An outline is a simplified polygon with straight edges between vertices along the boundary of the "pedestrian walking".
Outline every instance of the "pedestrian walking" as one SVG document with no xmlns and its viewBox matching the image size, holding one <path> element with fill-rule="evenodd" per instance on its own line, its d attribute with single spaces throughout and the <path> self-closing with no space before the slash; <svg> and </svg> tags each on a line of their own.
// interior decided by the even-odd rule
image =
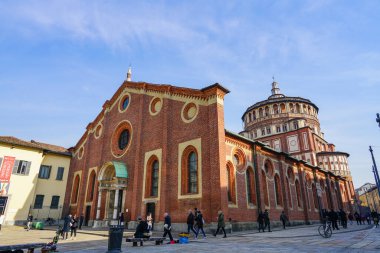
<svg viewBox="0 0 380 253">
<path fill-rule="evenodd" d="M 70 213 L 69 215 L 67 215 L 64 219 L 64 224 L 62 230 L 62 234 L 63 240 L 67 240 L 68 238 L 68 233 L 70 230 L 70 226 L 72 218 Z"/>
<path fill-rule="evenodd" d="M 71 232 L 70 237 L 73 241 L 74 240 L 76 239 L 76 235 L 78 224 L 78 219 L 75 213 L 71 220 L 70 226 Z M 74 234 L 74 238 L 73 236 Z"/>
<path fill-rule="evenodd" d="M 286 229 L 286 223 L 288 222 L 288 218 L 283 210 L 280 216 L 280 219 L 283 225 L 283 229 Z"/>
<path fill-rule="evenodd" d="M 350 225 L 353 225 L 353 220 L 354 218 L 351 212 L 350 212 L 348 216 L 349 222 L 350 220 Z"/>
<path fill-rule="evenodd" d="M 356 218 L 357 225 L 361 225 L 361 215 L 357 212 L 355 212 L 354 214 L 355 220 Z"/>
<path fill-rule="evenodd" d="M 193 231 L 195 238 L 197 234 L 197 233 L 194 229 L 195 216 L 190 208 L 188 211 L 187 224 L 188 228 L 187 229 L 187 233 L 190 234 L 190 230 Z"/>
<path fill-rule="evenodd" d="M 265 227 L 264 225 L 264 231 L 268 226 L 268 232 L 272 232 L 270 228 L 270 222 L 269 211 L 266 209 L 264 212 L 264 223 Z"/>
<path fill-rule="evenodd" d="M 199 231 L 202 231 L 203 237 L 203 239 L 206 239 L 206 235 L 203 229 L 204 221 L 203 216 L 200 210 L 198 210 L 198 215 L 196 217 L 197 228 L 196 237 L 195 236 L 196 240 L 198 237 Z"/>
<path fill-rule="evenodd" d="M 153 230 L 153 220 L 152 213 L 148 213 L 146 220 L 148 225 L 148 230 L 151 231 Z"/>
<path fill-rule="evenodd" d="M 263 232 L 265 232 L 264 227 L 264 215 L 262 211 L 260 209 L 257 220 L 258 224 L 259 231 L 260 233 L 262 229 Z"/>
<path fill-rule="evenodd" d="M 166 238 L 166 235 L 169 235 L 171 245 L 172 244 L 174 244 L 174 242 L 173 238 L 171 234 L 171 218 L 168 213 L 164 213 L 164 233 L 162 237 Z"/>
<path fill-rule="evenodd" d="M 338 215 L 336 211 L 335 213 L 335 211 L 331 209 L 330 212 L 329 216 L 332 223 L 332 226 L 333 230 L 339 230 L 339 228 L 337 224 L 338 219 Z"/>
<path fill-rule="evenodd" d="M 118 221 L 118 225 L 119 225 L 123 226 L 124 224 L 124 213 L 122 212 L 119 213 Z"/>
<path fill-rule="evenodd" d="M 373 220 L 376 228 L 378 227 L 379 223 L 379 214 L 375 211 L 373 210 L 371 214 Z"/>
<path fill-rule="evenodd" d="M 339 214 L 340 212 L 341 223 L 342 227 L 346 229 L 347 227 L 347 216 L 346 211 L 345 213 L 343 209 L 340 209 L 340 210 Z"/>
<path fill-rule="evenodd" d="M 371 218 L 369 213 L 367 213 L 366 216 L 367 224 L 370 225 L 371 223 L 371 219 L 369 218 Z"/>
<path fill-rule="evenodd" d="M 222 211 L 220 209 L 218 212 L 218 216 L 217 221 L 218 223 L 216 232 L 214 234 L 215 238 L 218 233 L 220 229 L 222 230 L 224 234 L 223 238 L 224 238 L 228 237 L 226 236 L 225 227 L 224 215 Z"/>
<path fill-rule="evenodd" d="M 27 230 L 28 232 L 31 228 L 33 220 L 33 216 L 30 212 L 27 219 Z"/>
<path fill-rule="evenodd" d="M 1 228 L 4 221 L 5 216 L 3 215 L 5 214 L 1 214 L 0 217 L 0 230 L 1 232 Z"/>
<path fill-rule="evenodd" d="M 81 231 L 82 227 L 84 220 L 84 215 L 83 212 L 80 216 L 79 221 L 79 228 Z"/>
</svg>

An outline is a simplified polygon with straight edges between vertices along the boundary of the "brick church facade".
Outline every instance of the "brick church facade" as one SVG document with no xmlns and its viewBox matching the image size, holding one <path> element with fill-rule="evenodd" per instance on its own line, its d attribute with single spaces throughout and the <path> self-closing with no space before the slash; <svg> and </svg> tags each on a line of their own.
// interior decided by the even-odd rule
<svg viewBox="0 0 380 253">
<path fill-rule="evenodd" d="M 215 222 L 218 210 L 223 210 L 227 219 L 231 218 L 234 225 L 243 228 L 253 228 L 256 224 L 258 210 L 269 209 L 272 221 L 278 221 L 281 211 L 285 211 L 292 222 L 299 223 L 307 223 L 320 220 L 320 209 L 340 209 L 351 210 L 351 205 L 354 194 L 351 189 L 349 181 L 341 176 L 283 152 L 274 149 L 263 143 L 226 130 L 224 126 L 224 97 L 229 91 L 217 83 L 199 90 L 168 85 L 159 85 L 140 82 L 125 81 L 110 100 L 106 101 L 96 119 L 88 125 L 86 131 L 72 150 L 73 158 L 71 162 L 65 202 L 65 213 L 85 214 L 85 223 L 91 226 L 104 226 L 114 223 L 121 211 L 132 223 L 140 215 L 144 217 L 149 211 L 153 215 L 156 227 L 161 227 L 165 211 L 170 213 L 174 227 L 181 227 L 186 223 L 187 211 L 196 207 L 201 210 L 207 223 Z"/>
</svg>

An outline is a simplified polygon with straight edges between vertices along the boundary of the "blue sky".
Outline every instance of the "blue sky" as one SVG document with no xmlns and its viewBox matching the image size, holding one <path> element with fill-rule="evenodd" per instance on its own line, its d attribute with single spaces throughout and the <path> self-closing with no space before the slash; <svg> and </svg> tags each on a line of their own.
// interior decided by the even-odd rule
<svg viewBox="0 0 380 253">
<path fill-rule="evenodd" d="M 225 97 L 225 116 L 226 128 L 236 132 L 242 131 L 241 116 L 247 107 L 256 102 L 266 99 L 270 94 L 271 82 L 274 75 L 283 93 L 290 96 L 300 96 L 311 100 L 320 108 L 319 117 L 326 140 L 335 144 L 338 150 L 350 153 L 350 165 L 356 188 L 367 181 L 373 182 L 368 146 L 372 144 L 380 167 L 380 130 L 375 121 L 375 114 L 380 111 L 379 103 L 380 85 L 380 1 L 313 1 L 83 1 L 12 1 L 2 0 L 0 4 L 0 104 L 1 112 L 0 135 L 9 135 L 28 140 L 33 139 L 67 147 L 73 146 L 83 134 L 88 123 L 92 121 L 100 111 L 104 101 L 112 96 L 124 79 L 129 65 L 133 68 L 132 80 L 200 88 L 219 82 L 232 92 Z"/>
</svg>

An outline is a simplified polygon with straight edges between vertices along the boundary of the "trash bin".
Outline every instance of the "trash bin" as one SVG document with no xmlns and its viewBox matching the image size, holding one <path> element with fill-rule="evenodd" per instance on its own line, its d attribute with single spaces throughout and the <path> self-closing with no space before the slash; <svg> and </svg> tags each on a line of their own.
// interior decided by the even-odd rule
<svg viewBox="0 0 380 253">
<path fill-rule="evenodd" d="M 108 249 L 107 253 L 112 253 L 121 252 L 122 238 L 123 238 L 124 226 L 122 225 L 110 225 L 109 228 L 108 248 Z"/>
<path fill-rule="evenodd" d="M 35 227 L 35 228 L 39 230 L 43 230 L 44 228 L 44 223 L 42 222 L 36 222 Z"/>
</svg>

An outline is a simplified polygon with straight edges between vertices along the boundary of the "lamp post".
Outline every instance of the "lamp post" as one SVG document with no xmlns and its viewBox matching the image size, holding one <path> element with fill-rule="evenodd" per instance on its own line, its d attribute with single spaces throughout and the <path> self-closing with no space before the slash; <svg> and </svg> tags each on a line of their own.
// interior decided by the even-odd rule
<svg viewBox="0 0 380 253">
<path fill-rule="evenodd" d="M 380 115 L 378 112 L 377 115 L 376 121 L 378 124 L 380 128 Z"/>
</svg>

